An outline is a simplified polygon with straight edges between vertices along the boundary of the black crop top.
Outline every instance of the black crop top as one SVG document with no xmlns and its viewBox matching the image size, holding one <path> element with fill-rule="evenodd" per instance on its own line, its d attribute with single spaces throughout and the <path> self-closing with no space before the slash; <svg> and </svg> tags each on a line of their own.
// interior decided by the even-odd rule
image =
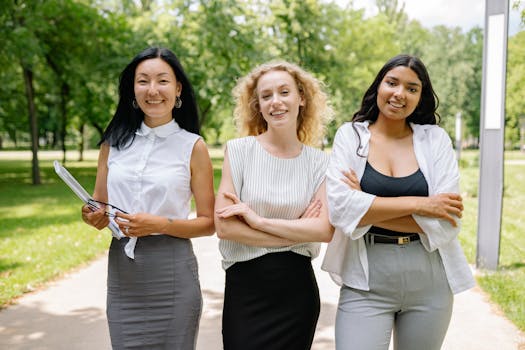
<svg viewBox="0 0 525 350">
<path fill-rule="evenodd" d="M 360 183 L 362 191 L 379 196 L 384 197 L 413 196 L 428 196 L 428 185 L 420 169 L 410 175 L 403 177 L 393 177 L 382 174 L 376 170 L 367 162 L 363 176 Z M 373 226 L 368 231 L 380 234 L 398 236 L 403 233 Z"/>
</svg>

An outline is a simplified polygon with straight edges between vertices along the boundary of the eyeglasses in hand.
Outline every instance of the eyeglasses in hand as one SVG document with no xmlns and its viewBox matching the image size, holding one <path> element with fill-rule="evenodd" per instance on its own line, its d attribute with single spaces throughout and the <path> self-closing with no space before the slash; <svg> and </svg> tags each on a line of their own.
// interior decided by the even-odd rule
<svg viewBox="0 0 525 350">
<path fill-rule="evenodd" d="M 111 217 L 117 217 L 116 213 L 119 212 L 126 214 L 128 214 L 129 213 L 111 204 L 93 199 L 89 199 L 87 203 L 88 207 L 94 211 L 100 209 L 100 204 L 106 205 L 105 206 L 105 215 Z"/>
</svg>

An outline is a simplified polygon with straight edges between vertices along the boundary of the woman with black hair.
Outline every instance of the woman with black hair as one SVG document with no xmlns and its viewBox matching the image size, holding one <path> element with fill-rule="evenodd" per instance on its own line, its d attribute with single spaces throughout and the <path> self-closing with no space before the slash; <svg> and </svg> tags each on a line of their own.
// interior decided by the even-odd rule
<svg viewBox="0 0 525 350">
<path fill-rule="evenodd" d="M 214 198 L 212 166 L 206 145 L 199 135 L 198 111 L 192 87 L 174 53 L 164 48 L 148 48 L 140 53 L 129 63 L 120 76 L 118 107 L 101 140 L 96 181 L 93 197 L 99 204 L 99 209 L 86 205 L 82 209 L 82 219 L 99 230 L 111 223 L 118 225 L 118 234 L 114 235 L 109 252 L 108 269 L 107 314 L 113 349 L 194 349 L 201 311 L 202 301 L 197 265 L 190 238 L 212 234 L 214 230 L 213 217 Z M 191 196 L 195 199 L 196 218 L 189 219 Z"/>
<path fill-rule="evenodd" d="M 389 60 L 380 71 L 364 96 L 360 110 L 354 114 L 352 121 L 341 126 L 336 133 L 327 174 L 327 192 L 330 221 L 336 228 L 333 240 L 328 246 L 323 267 L 341 287 L 339 303 L 336 319 L 336 349 L 388 349 L 392 332 L 394 337 L 394 349 L 440 349 L 450 321 L 454 294 L 473 287 L 474 280 L 457 238 L 463 206 L 459 190 L 459 173 L 454 151 L 448 134 L 437 125 L 439 117 L 436 111 L 438 102 L 425 66 L 416 56 L 398 55 Z"/>
</svg>

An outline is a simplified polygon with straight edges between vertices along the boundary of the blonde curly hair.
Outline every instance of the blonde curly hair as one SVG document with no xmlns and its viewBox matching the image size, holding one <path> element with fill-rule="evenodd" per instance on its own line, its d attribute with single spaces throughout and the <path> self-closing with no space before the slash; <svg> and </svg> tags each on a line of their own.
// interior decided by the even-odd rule
<svg viewBox="0 0 525 350">
<path fill-rule="evenodd" d="M 259 99 L 257 92 L 257 85 L 261 76 L 271 71 L 286 71 L 292 76 L 296 83 L 300 94 L 304 98 L 305 105 L 299 108 L 297 127 L 297 136 L 302 143 L 312 146 L 319 146 L 324 136 L 326 125 L 333 117 L 334 112 L 329 103 L 327 95 L 323 90 L 324 84 L 312 75 L 296 65 L 285 61 L 274 61 L 260 65 L 238 81 L 232 92 L 235 100 L 234 117 L 237 128 L 241 136 L 256 135 L 263 133 L 267 130 L 267 124 L 260 112 Z"/>
</svg>

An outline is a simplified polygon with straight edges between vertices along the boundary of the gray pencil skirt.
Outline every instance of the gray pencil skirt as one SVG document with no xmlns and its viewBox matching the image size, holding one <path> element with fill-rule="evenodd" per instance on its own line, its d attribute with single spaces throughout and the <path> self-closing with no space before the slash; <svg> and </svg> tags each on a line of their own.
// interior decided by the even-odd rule
<svg viewBox="0 0 525 350">
<path fill-rule="evenodd" d="M 113 239 L 109 250 L 107 290 L 107 315 L 111 340 L 113 349 L 170 349 L 191 350 L 195 347 L 202 306 L 202 302 L 197 263 L 190 240 L 164 235 L 139 237 L 135 249 L 135 260 L 126 257 L 123 249 L 128 239 Z"/>
</svg>

